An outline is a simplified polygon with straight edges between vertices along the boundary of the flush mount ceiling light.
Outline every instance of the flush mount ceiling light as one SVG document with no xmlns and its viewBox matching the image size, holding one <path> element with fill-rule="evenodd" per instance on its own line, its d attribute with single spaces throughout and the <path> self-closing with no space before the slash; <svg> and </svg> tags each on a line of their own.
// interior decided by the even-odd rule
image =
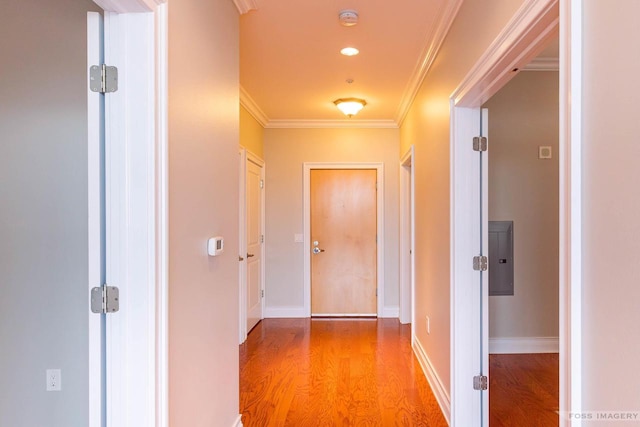
<svg viewBox="0 0 640 427">
<path fill-rule="evenodd" d="M 342 25 L 347 27 L 354 26 L 358 23 L 358 15 L 357 11 L 353 10 L 343 10 L 339 12 L 339 21 Z"/>
<path fill-rule="evenodd" d="M 334 103 L 343 113 L 349 117 L 351 117 L 356 114 L 366 105 L 366 101 L 361 99 L 355 98 L 342 98 L 334 101 Z"/>
<path fill-rule="evenodd" d="M 345 47 L 339 52 L 343 55 L 348 56 L 354 56 L 359 54 L 359 50 L 357 48 L 351 47 Z"/>
</svg>

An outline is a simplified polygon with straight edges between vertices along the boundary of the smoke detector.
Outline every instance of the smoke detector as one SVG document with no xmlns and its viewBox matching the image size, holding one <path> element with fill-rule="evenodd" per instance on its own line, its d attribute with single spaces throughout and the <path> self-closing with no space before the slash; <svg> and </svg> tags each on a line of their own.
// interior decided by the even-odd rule
<svg viewBox="0 0 640 427">
<path fill-rule="evenodd" d="M 339 14 L 339 20 L 342 25 L 348 27 L 356 25 L 358 22 L 358 13 L 354 10 L 342 10 Z"/>
</svg>

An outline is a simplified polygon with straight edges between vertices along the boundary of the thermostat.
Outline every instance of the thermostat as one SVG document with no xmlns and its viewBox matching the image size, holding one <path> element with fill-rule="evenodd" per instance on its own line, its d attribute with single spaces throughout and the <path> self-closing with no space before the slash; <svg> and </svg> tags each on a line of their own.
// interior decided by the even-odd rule
<svg viewBox="0 0 640 427">
<path fill-rule="evenodd" d="M 209 239 L 208 242 L 208 254 L 211 256 L 216 256 L 222 253 L 224 249 L 224 241 L 223 237 L 219 236 L 218 237 L 214 237 Z"/>
</svg>

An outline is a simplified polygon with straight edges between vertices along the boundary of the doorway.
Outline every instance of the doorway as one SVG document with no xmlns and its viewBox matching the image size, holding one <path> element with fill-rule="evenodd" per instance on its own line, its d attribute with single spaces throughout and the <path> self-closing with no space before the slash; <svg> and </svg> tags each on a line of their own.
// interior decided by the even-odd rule
<svg viewBox="0 0 640 427">
<path fill-rule="evenodd" d="M 538 425 L 558 425 L 558 385 L 557 381 L 559 342 L 559 193 L 558 159 L 559 125 L 558 70 L 542 70 L 539 65 L 534 71 L 521 71 L 482 106 L 488 109 L 489 162 L 488 187 L 489 255 L 489 294 L 488 298 L 489 324 L 489 425 L 509 422 L 524 426 L 531 422 L 531 414 L 535 412 Z M 514 410 L 513 401 L 527 402 L 527 411 Z M 553 55 L 553 45 L 549 53 L 543 52 L 542 57 Z"/>
<path fill-rule="evenodd" d="M 376 268 L 375 279 L 377 294 L 376 302 L 370 315 L 382 317 L 384 304 L 384 201 L 384 171 L 382 163 L 304 163 L 303 172 L 304 214 L 304 243 L 305 247 L 304 266 L 304 309 L 307 317 L 311 317 L 312 313 L 312 259 L 314 248 L 323 249 L 318 239 L 318 245 L 314 245 L 312 234 L 312 214 L 311 210 L 312 202 L 311 183 L 312 170 L 350 170 L 354 171 L 365 170 L 371 170 L 375 175 L 376 198 L 374 215 L 376 219 L 375 230 L 377 242 L 375 242 L 375 264 Z M 344 313 L 348 314 L 358 314 L 356 313 Z"/>
</svg>

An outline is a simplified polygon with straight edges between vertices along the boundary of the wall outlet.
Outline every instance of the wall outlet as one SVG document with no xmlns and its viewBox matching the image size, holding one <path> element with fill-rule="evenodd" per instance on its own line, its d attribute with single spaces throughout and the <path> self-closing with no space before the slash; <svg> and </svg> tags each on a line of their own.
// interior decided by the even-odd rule
<svg viewBox="0 0 640 427">
<path fill-rule="evenodd" d="M 426 316 L 426 326 L 427 334 L 430 334 L 430 317 L 428 316 Z"/>
<path fill-rule="evenodd" d="M 46 391 L 61 391 L 61 369 L 46 369 Z"/>
</svg>

